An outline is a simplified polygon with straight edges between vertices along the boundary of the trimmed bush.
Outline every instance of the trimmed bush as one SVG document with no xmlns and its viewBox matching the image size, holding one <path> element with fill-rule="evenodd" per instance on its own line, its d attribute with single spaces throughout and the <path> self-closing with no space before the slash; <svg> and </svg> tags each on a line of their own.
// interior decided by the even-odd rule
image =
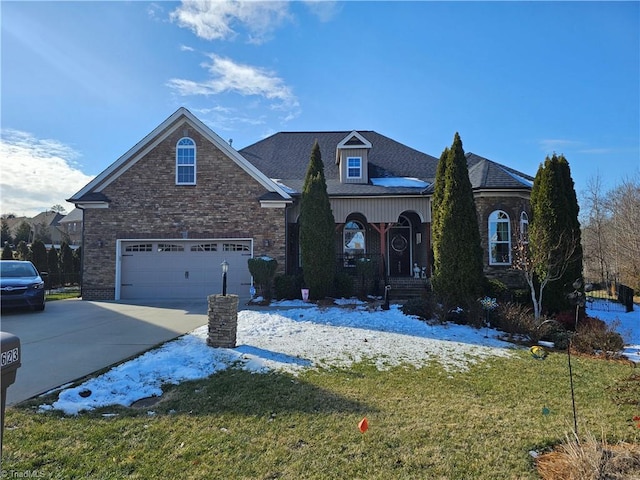
<svg viewBox="0 0 640 480">
<path fill-rule="evenodd" d="M 487 279 L 486 283 L 485 288 L 486 295 L 490 297 L 495 298 L 500 302 L 502 301 L 506 301 L 510 296 L 509 290 L 506 284 L 501 281 L 497 279 Z"/>
<path fill-rule="evenodd" d="M 277 261 L 270 257 L 257 257 L 248 259 L 248 266 L 249 270 L 260 290 L 260 294 L 267 300 L 271 299 L 271 288 L 273 280 L 277 267 Z"/>
<path fill-rule="evenodd" d="M 400 307 L 401 311 L 406 315 L 413 315 L 425 320 L 431 320 L 434 316 L 435 307 L 433 297 L 430 293 L 419 298 L 414 298 L 410 299 Z"/>
<path fill-rule="evenodd" d="M 336 274 L 335 279 L 334 288 L 335 286 L 335 296 L 338 298 L 349 298 L 353 296 L 354 292 L 354 280 L 352 276 L 344 272 L 340 272 Z"/>
<path fill-rule="evenodd" d="M 275 277 L 274 282 L 275 298 L 278 300 L 284 300 L 301 299 L 302 275 L 280 275 Z"/>
</svg>

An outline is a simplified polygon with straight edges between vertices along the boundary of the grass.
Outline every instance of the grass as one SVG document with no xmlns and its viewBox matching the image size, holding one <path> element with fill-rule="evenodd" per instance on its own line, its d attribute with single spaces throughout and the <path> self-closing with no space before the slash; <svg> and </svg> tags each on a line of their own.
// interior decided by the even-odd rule
<svg viewBox="0 0 640 480">
<path fill-rule="evenodd" d="M 46 301 L 53 301 L 74 298 L 80 298 L 80 289 L 67 289 L 69 290 L 57 291 L 48 291 L 46 295 Z"/>
<path fill-rule="evenodd" d="M 136 479 L 158 478 L 261 479 L 540 479 L 529 450 L 545 451 L 564 441 L 573 424 L 566 355 L 553 353 L 544 361 L 535 360 L 525 351 L 518 351 L 510 358 L 495 358 L 472 366 L 468 371 L 450 373 L 434 362 L 420 369 L 402 366 L 382 373 L 366 362 L 349 369 L 311 370 L 297 377 L 278 373 L 262 375 L 232 369 L 203 380 L 167 387 L 160 403 L 144 409 L 110 407 L 70 418 L 55 412 L 37 413 L 34 408 L 47 399 L 38 399 L 7 410 L 4 439 L 3 471 L 37 471 L 43 478 Z M 640 413 L 640 402 L 629 402 L 629 389 L 635 378 L 629 365 L 581 357 L 572 360 L 580 432 L 604 432 L 607 442 L 640 443 L 640 430 L 631 419 Z M 362 435 L 356 426 L 365 415 L 369 421 L 369 430 Z M 548 416 L 541 413 L 544 406 L 550 409 Z"/>
</svg>

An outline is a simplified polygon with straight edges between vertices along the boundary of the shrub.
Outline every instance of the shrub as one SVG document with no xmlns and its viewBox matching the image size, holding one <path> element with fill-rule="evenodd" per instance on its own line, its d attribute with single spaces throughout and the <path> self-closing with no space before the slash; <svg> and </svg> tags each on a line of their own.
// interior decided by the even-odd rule
<svg viewBox="0 0 640 480">
<path fill-rule="evenodd" d="M 491 326 L 506 333 L 510 336 L 517 335 L 524 335 L 529 337 L 530 341 L 535 343 L 544 336 L 549 334 L 552 328 L 552 324 L 536 321 L 531 308 L 516 302 L 507 302 L 499 305 L 496 311 L 491 315 Z"/>
<path fill-rule="evenodd" d="M 254 279 L 255 283 L 259 286 L 261 295 L 267 300 L 271 298 L 271 286 L 277 267 L 277 261 L 271 257 L 259 257 L 248 259 L 248 267 L 250 272 Z"/>
<path fill-rule="evenodd" d="M 507 286 L 502 281 L 495 279 L 487 279 L 485 286 L 485 291 L 486 295 L 492 298 L 495 298 L 499 301 L 504 301 L 510 297 L 509 290 Z"/>
<path fill-rule="evenodd" d="M 588 317 L 584 321 L 580 322 L 575 334 L 572 339 L 572 346 L 578 352 L 590 354 L 597 352 L 602 352 L 605 356 L 616 355 L 624 348 L 624 341 L 621 335 L 615 331 L 615 324 L 611 327 L 598 318 Z"/>
<path fill-rule="evenodd" d="M 288 299 L 300 299 L 301 295 L 302 277 L 299 275 L 280 275 L 275 277 L 274 282 L 275 298 L 279 300 Z"/>
<path fill-rule="evenodd" d="M 372 262 L 370 258 L 364 257 L 356 259 L 355 264 L 356 276 L 360 285 L 360 294 L 362 298 L 366 297 L 367 289 L 374 274 L 375 269 L 376 265 Z"/>
<path fill-rule="evenodd" d="M 337 298 L 349 298 L 353 296 L 354 288 L 354 280 L 352 276 L 344 272 L 339 272 L 335 275 L 334 288 L 334 293 Z"/>
<path fill-rule="evenodd" d="M 402 305 L 400 309 L 406 315 L 413 315 L 425 320 L 429 320 L 434 317 L 435 303 L 431 294 L 426 294 L 419 298 L 412 298 Z"/>
<path fill-rule="evenodd" d="M 511 292 L 511 297 L 514 302 L 524 305 L 531 305 L 532 301 L 531 297 L 531 293 L 529 289 L 512 289 Z"/>
</svg>

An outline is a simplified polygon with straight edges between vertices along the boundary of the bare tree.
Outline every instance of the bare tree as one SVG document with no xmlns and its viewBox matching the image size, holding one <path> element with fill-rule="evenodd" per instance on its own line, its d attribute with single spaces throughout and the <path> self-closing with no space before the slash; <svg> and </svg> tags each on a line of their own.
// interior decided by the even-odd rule
<svg viewBox="0 0 640 480">
<path fill-rule="evenodd" d="M 603 197 L 602 181 L 600 175 L 589 178 L 586 190 L 582 193 L 583 201 L 582 207 L 583 217 L 583 233 L 582 237 L 584 256 L 585 269 L 588 277 L 593 277 L 594 280 L 609 280 L 611 272 L 610 262 L 611 258 L 610 244 L 611 232 L 611 219 L 606 204 L 606 197 Z"/>
<path fill-rule="evenodd" d="M 559 236 L 553 246 L 547 250 L 535 249 L 530 249 L 527 240 L 521 235 L 516 235 L 518 239 L 514 248 L 514 259 L 513 268 L 522 272 L 529 287 L 534 310 L 535 321 L 539 321 L 542 314 L 543 297 L 544 291 L 548 284 L 562 278 L 568 267 L 574 261 L 578 251 L 578 239 L 573 236 L 567 238 L 568 233 Z"/>
<path fill-rule="evenodd" d="M 615 255 L 615 263 L 620 281 L 636 289 L 640 289 L 640 229 L 638 229 L 638 220 L 640 216 L 640 173 L 636 173 L 633 177 L 627 178 L 607 196 L 607 208 L 612 220 L 610 227 L 613 235 L 613 251 Z"/>
</svg>

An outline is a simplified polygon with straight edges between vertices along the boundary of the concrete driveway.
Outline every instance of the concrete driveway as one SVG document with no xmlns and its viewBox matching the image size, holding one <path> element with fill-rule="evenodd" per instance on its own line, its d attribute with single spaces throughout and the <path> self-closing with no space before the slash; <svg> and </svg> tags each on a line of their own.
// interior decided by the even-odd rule
<svg viewBox="0 0 640 480">
<path fill-rule="evenodd" d="M 7 405 L 15 404 L 119 362 L 208 323 L 206 298 L 201 300 L 166 301 L 149 305 L 126 303 L 85 301 L 77 299 L 48 302 L 44 312 L 17 311 L 13 312 L 3 312 L 0 326 L 1 330 L 17 335 L 21 340 L 22 365 L 17 371 L 16 382 L 7 389 Z"/>
</svg>

